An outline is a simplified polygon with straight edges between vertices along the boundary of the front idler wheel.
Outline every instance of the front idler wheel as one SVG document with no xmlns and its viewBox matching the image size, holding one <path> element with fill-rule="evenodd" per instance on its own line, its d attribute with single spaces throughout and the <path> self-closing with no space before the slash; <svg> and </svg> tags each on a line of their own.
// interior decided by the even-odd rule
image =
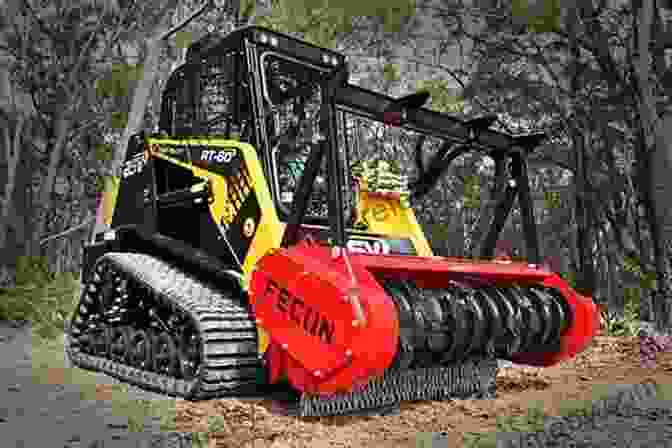
<svg viewBox="0 0 672 448">
<path fill-rule="evenodd" d="M 160 332 L 155 338 L 152 345 L 153 361 L 153 370 L 157 373 L 166 375 L 172 377 L 176 377 L 180 369 L 179 366 L 179 357 L 177 348 L 170 334 L 166 332 Z"/>
</svg>

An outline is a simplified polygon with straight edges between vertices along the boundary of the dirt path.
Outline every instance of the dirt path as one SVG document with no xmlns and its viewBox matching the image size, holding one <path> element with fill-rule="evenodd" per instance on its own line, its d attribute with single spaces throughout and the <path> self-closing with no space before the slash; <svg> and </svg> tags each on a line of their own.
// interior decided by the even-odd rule
<svg viewBox="0 0 672 448">
<path fill-rule="evenodd" d="M 443 432 L 441 446 L 464 446 L 463 434 L 470 432 L 496 431 L 497 417 L 505 415 L 525 415 L 536 401 L 547 415 L 558 415 L 568 404 L 569 400 L 592 399 L 596 393 L 613 391 L 616 384 L 631 385 L 649 379 L 661 384 L 672 383 L 672 353 L 661 355 L 658 369 L 644 369 L 639 366 L 639 348 L 637 338 L 623 339 L 600 337 L 594 346 L 573 361 L 547 369 L 513 367 L 501 369 L 498 379 L 498 398 L 491 400 L 457 400 L 450 402 L 438 402 L 405 404 L 399 414 L 385 417 L 341 417 L 316 419 L 312 421 L 303 421 L 274 414 L 269 403 L 243 403 L 233 400 L 216 400 L 198 403 L 178 402 L 177 424 L 180 431 L 206 430 L 208 415 L 226 415 L 228 420 L 226 428 L 218 433 L 219 446 L 290 447 L 357 447 L 362 446 L 391 447 L 417 447 L 418 433 L 429 432 Z"/>
<path fill-rule="evenodd" d="M 162 431 L 159 418 L 145 418 L 136 432 L 131 431 L 128 418 L 111 399 L 110 392 L 117 382 L 103 375 L 83 373 L 78 377 L 87 377 L 87 384 L 74 382 L 72 373 L 64 364 L 63 352 L 56 351 L 47 356 L 37 350 L 29 327 L 17 328 L 5 322 L 0 323 L 0 446 L 10 448 L 56 447 L 63 448 L 119 447 L 128 448 L 154 446 L 167 447 L 190 446 L 183 443 L 179 434 Z M 155 394 L 134 390 L 128 399 L 160 401 L 165 399 Z M 87 385 L 91 390 L 89 394 L 84 393 Z"/>
<path fill-rule="evenodd" d="M 648 379 L 660 384 L 672 384 L 672 353 L 661 355 L 657 369 L 644 369 L 639 366 L 638 340 L 600 337 L 592 348 L 570 362 L 547 369 L 513 367 L 501 369 L 498 378 L 498 398 L 491 400 L 458 400 L 447 402 L 413 403 L 403 404 L 400 414 L 381 417 L 342 417 L 302 420 L 277 414 L 272 403 L 263 401 L 216 400 L 193 403 L 180 400 L 170 400 L 175 416 L 173 422 L 179 432 L 204 432 L 214 429 L 208 424 L 219 417 L 219 428 L 212 438 L 210 447 L 269 447 L 274 448 L 307 447 L 453 447 L 467 446 L 463 437 L 467 433 L 497 430 L 497 418 L 506 415 L 525 415 L 531 405 L 537 404 L 547 415 L 559 415 L 571 400 L 595 399 L 595 392 L 611 392 L 616 384 L 631 385 Z M 117 443 L 104 446 L 140 446 L 132 443 L 124 419 L 114 415 L 110 402 L 116 382 L 103 375 L 88 376 L 97 389 L 93 399 L 82 400 L 69 369 L 61 363 L 49 361 L 47 384 L 36 384 L 31 377 L 34 372 L 30 334 L 0 326 L 0 432 L 3 436 L 3 446 L 46 446 L 38 440 L 46 434 L 59 439 L 55 445 L 70 448 L 91 446 L 84 442 L 91 437 L 103 438 L 116 430 Z M 127 396 L 131 401 L 140 400 L 162 401 L 166 398 L 137 390 Z M 610 424 L 630 432 L 632 417 L 624 421 L 614 420 Z M 161 432 L 155 423 L 150 422 L 144 429 L 149 432 Z M 418 445 L 419 440 L 429 440 L 433 437 L 434 444 Z M 662 430 L 671 430 L 669 437 L 672 441 L 672 422 Z M 23 438 L 30 441 L 22 445 L 17 443 Z M 39 426 L 40 432 L 30 431 Z"/>
</svg>

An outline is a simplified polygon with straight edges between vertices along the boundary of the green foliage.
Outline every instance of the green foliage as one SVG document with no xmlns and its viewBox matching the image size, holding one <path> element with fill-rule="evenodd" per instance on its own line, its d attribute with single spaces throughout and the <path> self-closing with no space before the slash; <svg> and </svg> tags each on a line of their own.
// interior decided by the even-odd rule
<svg viewBox="0 0 672 448">
<path fill-rule="evenodd" d="M 497 424 L 498 432 L 534 432 L 543 430 L 544 422 L 547 417 L 543 409 L 543 402 L 536 400 L 528 409 L 526 414 L 517 416 L 497 416 Z M 466 447 L 493 447 L 497 446 L 497 432 L 491 433 L 483 433 L 467 432 L 464 436 Z"/>
<path fill-rule="evenodd" d="M 620 337 L 630 337 L 639 335 L 640 324 L 638 319 L 639 315 L 638 307 L 633 304 L 627 304 L 625 311 L 625 316 L 621 319 L 616 320 L 613 325 L 608 326 L 607 334 Z"/>
<path fill-rule="evenodd" d="M 31 322 L 37 334 L 42 337 L 49 338 L 53 337 L 63 330 L 69 315 L 74 306 L 79 288 L 76 274 L 69 273 L 55 274 L 49 272 L 47 262 L 44 257 L 19 257 L 17 264 L 16 285 L 12 289 L 0 290 L 0 320 L 25 321 Z"/>
<path fill-rule="evenodd" d="M 143 78 L 143 66 L 140 64 L 114 64 L 108 75 L 97 81 L 96 86 L 96 94 L 102 98 L 122 98 L 130 95 L 133 84 Z"/>
<path fill-rule="evenodd" d="M 203 432 L 196 433 L 192 433 L 192 448 L 206 448 L 212 446 L 209 433 Z"/>
<path fill-rule="evenodd" d="M 512 432 L 527 431 L 535 432 L 543 428 L 543 424 L 546 417 L 543 408 L 543 402 L 536 402 L 531 406 L 529 407 L 526 414 L 519 416 L 497 416 L 497 426 L 500 431 Z"/>
<path fill-rule="evenodd" d="M 240 0 L 240 17 L 246 20 L 253 15 L 256 11 L 256 0 Z"/>
<path fill-rule="evenodd" d="M 526 25 L 530 31 L 538 33 L 551 32 L 559 30 L 561 26 L 562 8 L 560 0 L 512 0 L 512 16 L 515 22 Z"/>
<path fill-rule="evenodd" d="M 120 179 L 116 177 L 105 175 L 100 175 L 96 177 L 95 185 L 97 193 L 102 193 L 105 191 L 111 191 L 119 185 Z"/>
<path fill-rule="evenodd" d="M 33 283 L 43 285 L 49 282 L 50 277 L 48 261 L 45 257 L 25 256 L 21 256 L 17 258 L 16 269 L 16 286 L 24 286 Z"/>
<path fill-rule="evenodd" d="M 128 121 L 129 112 L 125 111 L 116 111 L 111 114 L 110 124 L 113 129 L 121 130 L 125 128 Z"/>
<path fill-rule="evenodd" d="M 435 223 L 430 225 L 430 233 L 432 241 L 444 241 L 448 239 L 450 235 L 450 230 L 448 225 L 443 223 Z"/>
<path fill-rule="evenodd" d="M 623 269 L 627 272 L 632 274 L 639 280 L 641 289 L 651 289 L 655 288 L 656 276 L 655 271 L 646 272 L 643 267 L 638 257 L 628 257 L 630 256 L 624 258 L 623 265 Z"/>
<path fill-rule="evenodd" d="M 273 5 L 273 10 L 271 15 L 259 19 L 258 24 L 280 32 L 301 34 L 302 38 L 310 43 L 327 48 L 334 48 L 337 34 L 351 29 L 351 25 L 345 21 L 345 16 L 338 14 L 333 10 L 315 1 L 307 2 L 313 6 L 296 1 L 288 0 L 274 0 Z"/>
<path fill-rule="evenodd" d="M 96 177 L 95 182 L 95 190 L 97 193 L 101 193 L 106 190 L 105 189 L 105 177 L 101 175 L 100 175 Z"/>
<path fill-rule="evenodd" d="M 613 314 L 607 313 L 606 326 L 605 331 L 607 335 L 618 337 L 629 337 L 638 335 L 640 327 L 639 322 L 639 297 L 635 295 L 628 297 L 626 295 L 626 302 L 623 315 L 622 317 L 618 317 Z"/>
<path fill-rule="evenodd" d="M 227 427 L 226 421 L 222 415 L 216 415 L 212 416 L 209 416 L 208 421 L 208 429 L 210 433 L 216 433 L 226 431 Z"/>
<path fill-rule="evenodd" d="M 146 423 L 151 416 L 152 410 L 151 406 L 152 402 L 148 400 L 129 400 L 124 397 L 115 394 L 112 397 L 112 405 L 113 411 L 116 415 L 126 417 L 128 420 L 128 425 L 130 432 L 142 432 Z M 121 389 L 128 389 L 128 385 L 123 385 Z"/>
<path fill-rule="evenodd" d="M 562 204 L 562 200 L 560 192 L 556 191 L 544 191 L 544 205 L 547 210 L 555 210 L 561 208 Z"/>
<path fill-rule="evenodd" d="M 114 148 L 111 144 L 104 143 L 100 143 L 94 148 L 94 152 L 97 160 L 105 162 L 109 161 L 112 159 Z"/>
<path fill-rule="evenodd" d="M 451 87 L 448 81 L 441 79 L 434 79 L 418 82 L 418 90 L 423 90 L 428 92 L 431 97 L 431 109 L 439 112 L 452 113 L 463 113 L 465 104 L 464 99 L 453 94 Z"/>
<path fill-rule="evenodd" d="M 176 48 L 185 49 L 189 48 L 189 46 L 195 41 L 193 33 L 185 30 L 182 30 L 175 33 L 174 38 Z"/>
<path fill-rule="evenodd" d="M 411 16 L 415 13 L 415 0 L 377 0 L 362 2 L 352 0 L 347 2 L 332 0 L 273 0 L 273 9 L 271 15 L 258 18 L 257 24 L 282 32 L 301 34 L 306 41 L 322 47 L 334 48 L 338 34 L 352 32 L 354 17 L 378 17 L 382 19 L 386 32 L 398 32 L 405 18 Z"/>
<path fill-rule="evenodd" d="M 395 82 L 400 80 L 400 72 L 399 68 L 396 64 L 388 63 L 383 68 L 383 76 L 385 80 L 391 82 Z"/>
<path fill-rule="evenodd" d="M 465 186 L 464 207 L 470 209 L 478 209 L 480 206 L 481 192 L 480 177 L 476 175 L 467 176 Z"/>
</svg>

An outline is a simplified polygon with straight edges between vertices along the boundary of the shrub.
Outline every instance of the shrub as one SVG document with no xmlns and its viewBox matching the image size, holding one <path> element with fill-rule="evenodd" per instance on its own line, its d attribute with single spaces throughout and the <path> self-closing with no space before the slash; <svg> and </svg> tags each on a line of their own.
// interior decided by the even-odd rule
<svg viewBox="0 0 672 448">
<path fill-rule="evenodd" d="M 78 276 L 72 273 L 62 273 L 56 274 L 49 272 L 47 261 L 44 257 L 20 257 L 17 262 L 16 283 L 14 287 L 0 290 L 0 320 L 31 322 L 37 335 L 46 338 L 51 338 L 56 336 L 64 330 L 66 322 L 78 298 L 79 287 Z"/>
<path fill-rule="evenodd" d="M 624 308 L 623 314 L 621 315 L 607 311 L 605 314 L 605 331 L 608 336 L 623 337 L 630 337 L 638 335 L 640 326 L 639 313 L 639 300 L 634 300 L 634 297 L 629 298 L 626 296 L 627 301 Z"/>
</svg>

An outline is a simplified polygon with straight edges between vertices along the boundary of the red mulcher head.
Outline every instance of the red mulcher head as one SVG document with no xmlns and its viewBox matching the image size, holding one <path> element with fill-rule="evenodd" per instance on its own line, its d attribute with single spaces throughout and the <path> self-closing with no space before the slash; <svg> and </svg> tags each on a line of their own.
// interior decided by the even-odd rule
<svg viewBox="0 0 672 448">
<path fill-rule="evenodd" d="M 262 258 L 251 279 L 251 302 L 259 324 L 269 333 L 270 343 L 266 356 L 272 382 L 286 375 L 291 384 L 300 391 L 322 394 L 346 391 L 374 376 L 379 376 L 398 359 L 399 342 L 408 322 L 402 314 L 407 306 L 391 296 L 385 286 L 385 279 L 410 281 L 422 291 L 444 291 L 435 299 L 422 298 L 411 305 L 434 305 L 434 316 L 441 316 L 442 330 L 455 349 L 458 339 L 471 340 L 502 339 L 508 329 L 515 333 L 528 330 L 513 346 L 522 349 L 497 356 L 521 363 L 538 366 L 548 366 L 573 357 L 588 347 L 599 328 L 599 313 L 591 300 L 576 293 L 556 274 L 525 264 L 470 261 L 437 257 L 381 256 L 332 254 L 329 247 L 303 242 L 288 249 L 280 249 Z M 474 306 L 482 326 L 464 324 L 466 314 L 448 316 L 450 311 L 462 312 L 457 304 L 467 304 L 459 294 L 451 295 L 451 284 L 468 285 L 467 289 L 482 298 Z M 557 331 L 552 351 L 526 350 L 520 341 L 540 340 L 542 333 L 547 337 Z M 535 294 L 512 296 L 507 290 L 521 284 Z M 498 305 L 486 294 L 479 294 L 489 289 L 500 295 Z M 537 318 L 523 319 L 530 309 L 540 310 Z M 502 326 L 495 325 L 491 317 L 500 311 Z M 525 328 L 510 328 L 521 323 L 525 321 Z M 493 333 L 496 327 L 504 329 L 504 333 Z M 451 335 L 452 328 L 463 332 Z M 476 333 L 489 332 L 488 338 Z M 492 305 L 490 314 L 486 313 L 488 304 Z"/>
</svg>

